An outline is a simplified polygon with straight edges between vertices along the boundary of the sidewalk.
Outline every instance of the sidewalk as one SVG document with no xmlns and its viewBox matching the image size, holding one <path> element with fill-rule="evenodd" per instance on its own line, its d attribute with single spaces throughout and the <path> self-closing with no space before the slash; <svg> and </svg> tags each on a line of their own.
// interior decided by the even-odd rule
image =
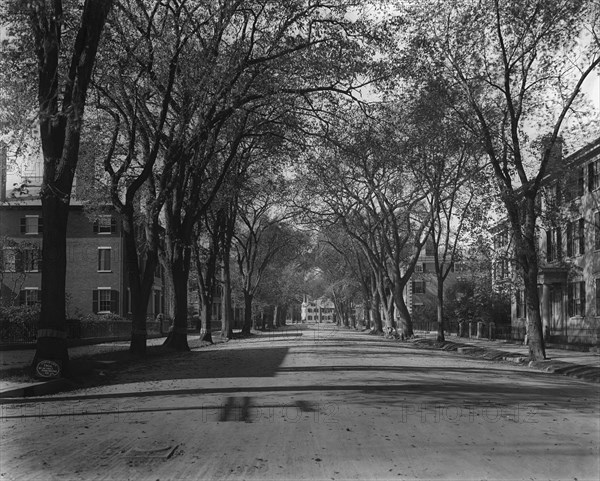
<svg viewBox="0 0 600 481">
<path fill-rule="evenodd" d="M 582 352 L 551 347 L 546 348 L 546 360 L 540 361 L 529 361 L 528 347 L 520 342 L 500 340 L 491 341 L 486 339 L 468 338 L 460 338 L 456 336 L 446 336 L 446 342 L 442 345 L 436 342 L 434 333 L 427 333 L 425 338 L 418 338 L 413 341 L 414 344 L 424 347 L 455 351 L 459 353 L 488 360 L 507 361 L 524 364 L 541 371 L 564 375 L 587 381 L 600 383 L 600 355 L 596 352 Z"/>
</svg>

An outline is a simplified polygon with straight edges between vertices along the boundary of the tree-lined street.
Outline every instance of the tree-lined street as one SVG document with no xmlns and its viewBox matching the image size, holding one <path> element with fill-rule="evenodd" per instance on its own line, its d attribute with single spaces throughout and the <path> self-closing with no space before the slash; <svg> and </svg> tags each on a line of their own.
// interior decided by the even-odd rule
<svg viewBox="0 0 600 481">
<path fill-rule="evenodd" d="M 107 371 L 107 384 L 41 398 L 2 403 L 2 479 L 355 479 L 596 479 L 599 471 L 598 385 L 539 372 L 521 366 L 466 358 L 454 353 L 416 349 L 405 343 L 394 343 L 378 337 L 319 324 L 285 330 L 146 361 Z"/>
</svg>

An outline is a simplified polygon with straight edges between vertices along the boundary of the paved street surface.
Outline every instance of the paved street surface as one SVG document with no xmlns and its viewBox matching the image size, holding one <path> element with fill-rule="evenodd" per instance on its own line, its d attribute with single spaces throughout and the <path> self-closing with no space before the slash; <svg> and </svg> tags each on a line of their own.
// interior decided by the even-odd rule
<svg viewBox="0 0 600 481">
<path fill-rule="evenodd" d="M 600 398 L 597 384 L 545 373 L 519 365 L 466 358 L 458 353 L 411 348 L 409 344 L 316 324 L 306 329 L 292 329 L 134 364 L 107 374 L 111 381 L 101 386 L 33 399 L 3 401 L 0 422 L 0 479 L 139 479 L 146 480 L 189 479 L 512 479 L 567 480 L 600 479 Z"/>
</svg>

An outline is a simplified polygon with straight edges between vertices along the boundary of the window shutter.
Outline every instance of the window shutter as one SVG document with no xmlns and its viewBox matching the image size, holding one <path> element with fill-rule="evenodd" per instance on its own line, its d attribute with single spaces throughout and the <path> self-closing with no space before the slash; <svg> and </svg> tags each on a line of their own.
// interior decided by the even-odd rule
<svg viewBox="0 0 600 481">
<path fill-rule="evenodd" d="M 26 291 L 24 290 L 20 290 L 19 295 L 19 305 L 25 305 L 26 301 Z"/>
<path fill-rule="evenodd" d="M 116 234 L 117 227 L 116 220 L 114 216 L 111 216 L 111 219 L 110 232 L 114 234 L 115 232 Z"/>
<path fill-rule="evenodd" d="M 585 245 L 584 228 L 585 228 L 584 224 L 584 220 L 583 218 L 579 220 L 579 254 L 584 254 L 585 252 Z"/>
<path fill-rule="evenodd" d="M 20 220 L 20 232 L 21 234 L 25 234 L 26 232 L 26 219 L 25 217 L 21 217 Z"/>
<path fill-rule="evenodd" d="M 562 233 L 560 228 L 556 228 L 556 258 L 558 259 L 562 259 Z"/>
<path fill-rule="evenodd" d="M 569 282 L 568 287 L 568 316 L 571 317 L 573 316 L 573 301 L 574 303 L 573 294 L 573 284 Z"/>
<path fill-rule="evenodd" d="M 423 263 L 422 266 L 422 270 L 423 272 L 427 272 L 427 267 L 426 269 L 427 264 L 425 263 Z"/>
<path fill-rule="evenodd" d="M 38 234 L 42 234 L 43 232 L 43 219 L 40 215 L 40 217 L 38 217 Z"/>
<path fill-rule="evenodd" d="M 594 219 L 595 219 L 594 223 L 595 227 L 594 231 L 595 239 L 594 244 L 595 242 L 595 250 L 596 250 L 600 249 L 600 212 L 595 212 Z"/>
<path fill-rule="evenodd" d="M 111 290 L 111 312 L 117 314 L 119 314 L 119 291 L 115 290 Z"/>
<path fill-rule="evenodd" d="M 584 167 L 579 169 L 578 184 L 578 196 L 580 197 L 584 195 L 585 191 Z"/>
<path fill-rule="evenodd" d="M 581 281 L 580 284 L 580 299 L 581 310 L 580 315 L 585 317 L 586 313 L 586 296 L 585 285 L 585 281 Z"/>
<path fill-rule="evenodd" d="M 98 311 L 98 299 L 99 295 L 98 294 L 98 290 L 93 290 L 93 294 L 92 309 L 93 313 L 97 313 Z"/>
<path fill-rule="evenodd" d="M 93 221 L 93 233 L 97 234 L 99 230 L 99 223 L 97 219 Z"/>
<path fill-rule="evenodd" d="M 546 253 L 547 261 L 551 261 L 553 260 L 552 255 L 552 234 L 551 230 L 547 230 L 546 233 Z"/>
<path fill-rule="evenodd" d="M 573 223 L 569 222 L 566 227 L 566 234 L 567 240 L 566 238 L 567 246 L 567 256 L 572 258 L 573 254 L 573 239 L 572 224 Z"/>
</svg>

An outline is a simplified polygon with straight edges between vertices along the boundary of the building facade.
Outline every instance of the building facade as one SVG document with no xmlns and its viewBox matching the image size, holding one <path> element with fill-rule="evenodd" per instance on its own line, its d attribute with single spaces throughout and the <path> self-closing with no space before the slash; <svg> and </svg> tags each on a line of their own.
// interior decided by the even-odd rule
<svg viewBox="0 0 600 481">
<path fill-rule="evenodd" d="M 96 207 L 93 215 L 84 209 L 84 204 L 74 196 L 71 201 L 67 229 L 67 258 L 65 306 L 68 318 L 80 318 L 91 313 L 107 314 L 111 313 L 126 317 L 131 316 L 131 299 L 126 267 L 127 263 L 121 226 L 118 216 L 110 206 Z M 41 251 L 44 223 L 39 192 L 42 181 L 40 159 L 33 157 L 21 163 L 20 168 L 23 172 L 7 169 L 6 148 L 0 154 L 0 305 L 32 305 L 40 302 L 42 257 Z M 148 307 L 148 316 L 154 318 L 160 313 L 166 314 L 166 283 L 163 269 L 156 270 L 153 290 Z M 84 187 L 75 185 L 74 192 L 80 191 Z"/>
<path fill-rule="evenodd" d="M 564 159 L 559 152 L 553 159 L 544 182 L 540 203 L 540 213 L 538 225 L 539 272 L 538 279 L 538 289 L 544 335 L 549 342 L 598 344 L 600 336 L 600 138 Z M 510 285 L 513 291 L 511 317 L 515 337 L 524 338 L 527 315 L 525 305 L 524 289 L 515 271 L 515 265 L 511 255 L 513 242 L 507 228 L 497 228 L 495 239 L 497 256 L 494 275 L 497 285 Z"/>
</svg>

